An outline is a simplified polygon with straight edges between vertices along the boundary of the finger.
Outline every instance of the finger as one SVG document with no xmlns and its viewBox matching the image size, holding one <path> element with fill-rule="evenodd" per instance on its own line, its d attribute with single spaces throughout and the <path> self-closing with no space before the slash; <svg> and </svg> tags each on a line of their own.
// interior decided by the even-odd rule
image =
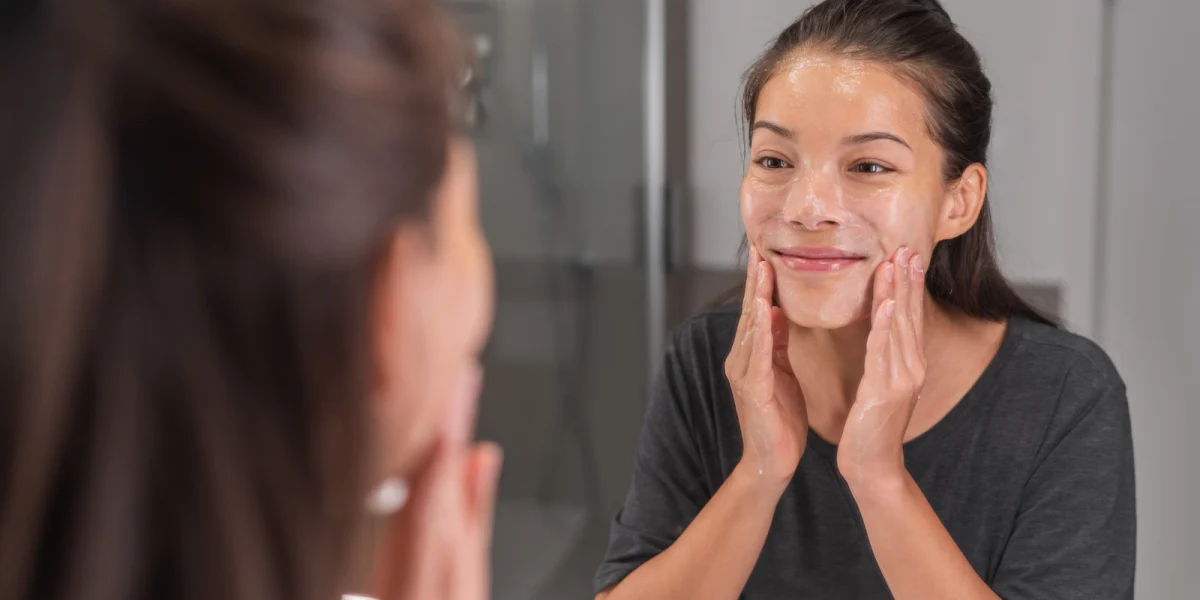
<svg viewBox="0 0 1200 600">
<path fill-rule="evenodd" d="M 894 286 L 892 297 L 896 302 L 893 318 L 897 321 L 906 321 L 909 307 L 911 274 L 910 261 L 912 254 L 908 247 L 901 247 L 897 252 L 894 260 L 895 266 Z"/>
<path fill-rule="evenodd" d="M 903 317 L 899 307 L 899 302 L 895 301 L 891 308 L 890 325 L 888 332 L 887 364 L 889 377 L 892 382 L 898 382 L 908 375 L 910 368 L 906 361 L 906 354 L 904 348 L 906 335 L 906 326 L 902 321 Z"/>
<path fill-rule="evenodd" d="M 494 515 L 494 508 L 499 477 L 503 461 L 503 452 L 499 445 L 491 442 L 482 442 L 475 445 L 470 454 L 470 479 L 468 483 L 469 493 L 468 503 L 473 523 L 490 539 Z"/>
<path fill-rule="evenodd" d="M 469 461 L 470 465 L 468 487 L 469 491 L 466 506 L 465 548 L 462 557 L 468 563 L 457 565 L 455 576 L 456 583 L 467 591 L 470 598 L 487 598 L 490 587 L 490 552 L 493 533 L 495 508 L 498 481 L 503 458 L 501 448 L 493 443 L 484 442 L 476 445 L 471 451 Z"/>
<path fill-rule="evenodd" d="M 868 337 L 867 348 L 867 360 L 866 371 L 876 377 L 885 378 L 890 375 L 889 359 L 891 328 L 894 313 L 895 301 L 888 298 L 875 312 L 872 319 L 872 329 Z"/>
<path fill-rule="evenodd" d="M 923 355 L 918 336 L 921 329 L 916 320 L 921 316 L 923 298 L 922 293 L 923 285 L 919 279 L 916 267 L 921 258 L 914 254 L 910 261 L 909 276 L 910 282 L 908 286 L 906 308 L 903 314 L 897 313 L 897 327 L 900 346 L 903 353 L 903 361 L 911 375 L 916 376 L 923 367 Z"/>
<path fill-rule="evenodd" d="M 760 290 L 761 296 L 768 306 L 767 322 L 769 323 L 771 335 L 771 345 L 773 354 L 782 351 L 786 354 L 790 324 L 781 308 L 773 305 L 775 280 L 773 266 L 769 263 L 763 260 L 764 279 L 764 289 Z"/>
<path fill-rule="evenodd" d="M 744 315 L 752 309 L 752 304 L 757 287 L 758 270 L 759 266 L 762 261 L 757 251 L 752 246 L 747 266 L 747 274 L 742 302 L 742 314 Z"/>
<path fill-rule="evenodd" d="M 874 328 L 871 328 L 871 335 L 876 337 L 875 358 L 877 372 L 887 377 L 892 359 L 892 342 L 895 319 L 895 312 L 896 300 L 888 299 L 881 305 L 876 317 Z"/>
<path fill-rule="evenodd" d="M 761 383 L 770 375 L 773 364 L 773 356 L 774 350 L 770 324 L 770 308 L 766 301 L 759 297 L 755 301 L 755 320 L 763 326 L 757 326 L 752 348 L 747 375 L 756 385 Z"/>
<path fill-rule="evenodd" d="M 750 251 L 750 259 L 747 265 L 747 270 L 740 315 L 734 339 L 735 341 L 734 350 L 744 341 L 752 316 L 752 304 L 758 284 L 758 275 L 757 271 L 760 261 L 757 251 L 752 247 Z"/>
<path fill-rule="evenodd" d="M 756 296 L 765 300 L 769 308 L 773 303 L 773 291 L 775 280 L 773 269 L 770 263 L 765 260 L 760 259 L 759 264 L 759 279 L 757 283 Z"/>
<path fill-rule="evenodd" d="M 758 278 L 754 302 L 755 338 L 752 342 L 747 374 L 760 382 L 768 376 L 773 363 L 774 341 L 774 324 L 771 318 L 771 301 L 773 282 L 773 273 L 770 264 L 765 261 L 760 260 L 758 268 Z"/>
<path fill-rule="evenodd" d="M 430 537 L 426 551 L 445 552 L 444 546 L 447 540 L 452 540 L 461 532 L 461 507 L 464 501 L 463 472 L 467 467 L 465 450 L 454 441 L 444 438 L 439 443 L 439 448 L 430 470 L 418 485 L 427 492 L 422 496 L 413 498 L 412 511 L 406 511 L 406 517 L 421 520 L 423 526 Z"/>
<path fill-rule="evenodd" d="M 758 338 L 762 336 L 769 336 L 770 321 L 764 319 L 756 307 L 760 300 L 759 296 L 767 274 L 760 263 L 755 269 L 757 276 L 754 292 L 750 305 L 742 319 L 747 325 L 741 335 L 736 341 L 727 363 L 727 375 L 732 378 L 745 377 L 752 363 L 752 354 Z"/>
<path fill-rule="evenodd" d="M 917 255 L 912 260 L 913 282 L 910 289 L 912 296 L 910 300 L 910 309 L 912 325 L 914 329 L 916 345 L 923 361 L 924 345 L 924 316 L 925 300 L 927 295 L 926 288 L 925 268 L 926 262 L 923 256 Z"/>
<path fill-rule="evenodd" d="M 914 309 L 919 311 L 919 307 L 914 307 L 912 302 L 914 294 L 912 290 L 917 286 L 914 280 L 915 273 L 912 267 L 912 262 L 918 258 L 905 248 L 898 257 L 904 261 L 896 267 L 902 272 L 898 279 L 900 288 L 896 292 L 896 304 L 893 327 L 893 342 L 898 352 L 895 357 L 899 366 L 905 367 L 909 372 L 913 372 L 917 369 L 920 356 L 918 348 L 915 328 L 912 321 Z"/>
<path fill-rule="evenodd" d="M 872 308 L 872 320 L 884 302 L 891 298 L 895 271 L 895 265 L 893 260 L 888 260 L 877 267 L 874 278 Z"/>
</svg>

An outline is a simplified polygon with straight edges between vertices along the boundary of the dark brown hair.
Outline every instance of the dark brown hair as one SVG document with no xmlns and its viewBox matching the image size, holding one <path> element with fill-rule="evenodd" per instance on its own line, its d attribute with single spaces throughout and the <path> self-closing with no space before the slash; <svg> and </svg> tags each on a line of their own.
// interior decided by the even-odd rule
<svg viewBox="0 0 1200 600">
<path fill-rule="evenodd" d="M 371 296 L 378 265 L 399 223 L 424 221 L 445 162 L 457 49 L 443 18 L 430 0 L 143 0 L 115 1 L 26 0 L 7 4 L 0 32 L 0 423 L 0 599 L 138 599 L 331 600 L 342 591 L 368 485 Z"/>
<path fill-rule="evenodd" d="M 986 166 L 992 119 L 991 84 L 982 69 L 978 54 L 935 0 L 827 0 L 808 9 L 799 19 L 785 29 L 744 75 L 740 110 L 748 140 L 762 89 L 786 57 L 804 51 L 824 52 L 885 65 L 920 89 L 927 103 L 929 135 L 945 152 L 944 179 L 954 183 L 972 163 Z M 996 258 L 990 203 L 985 201 L 978 219 L 972 228 L 959 237 L 941 242 L 934 249 L 927 275 L 928 292 L 938 303 L 977 318 L 999 322 L 1015 313 L 1052 325 L 1054 321 L 1030 306 L 1016 294 L 999 269 Z"/>
</svg>

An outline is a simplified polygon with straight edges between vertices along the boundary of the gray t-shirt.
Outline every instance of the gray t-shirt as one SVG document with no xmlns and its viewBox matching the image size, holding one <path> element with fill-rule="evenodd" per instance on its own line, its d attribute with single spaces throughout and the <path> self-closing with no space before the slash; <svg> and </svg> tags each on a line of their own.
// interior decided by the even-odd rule
<svg viewBox="0 0 1200 600">
<path fill-rule="evenodd" d="M 981 578 L 1004 600 L 1132 599 L 1135 552 L 1134 470 L 1130 421 L 1124 384 L 1104 352 L 1085 338 L 1014 315 L 997 355 L 970 391 L 937 425 L 904 446 L 906 466 L 945 526 Z M 594 580 L 598 591 L 614 585 L 673 543 L 720 487 L 740 459 L 742 445 L 733 398 L 722 368 L 737 326 L 738 307 L 732 305 L 699 315 L 675 330 L 651 398 L 637 450 L 632 484 L 624 505 L 613 521 L 607 555 Z M 777 506 L 765 545 L 743 593 L 743 599 L 883 599 L 892 597 L 875 560 L 856 504 L 836 466 L 836 447 L 810 431 L 807 449 L 790 484 Z"/>
</svg>

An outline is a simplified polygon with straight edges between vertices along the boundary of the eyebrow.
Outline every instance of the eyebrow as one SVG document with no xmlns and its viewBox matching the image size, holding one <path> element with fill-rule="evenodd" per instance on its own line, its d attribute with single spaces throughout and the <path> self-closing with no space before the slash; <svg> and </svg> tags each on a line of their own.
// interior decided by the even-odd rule
<svg viewBox="0 0 1200 600">
<path fill-rule="evenodd" d="M 875 132 L 870 132 L 847 137 L 843 141 L 843 145 L 860 145 L 874 141 L 885 140 L 896 142 L 906 147 L 911 151 L 912 147 L 903 139 L 893 134 L 880 131 Z"/>
<path fill-rule="evenodd" d="M 787 128 L 773 122 L 760 120 L 755 122 L 751 128 L 751 136 L 753 132 L 760 129 L 764 129 L 772 132 L 780 136 L 790 140 L 795 138 L 795 135 L 793 131 Z"/>
<path fill-rule="evenodd" d="M 911 145 L 897 135 L 881 131 L 852 135 L 843 139 L 843 145 L 860 145 L 875 141 L 886 140 L 898 143 L 912 151 Z M 796 136 L 794 131 L 771 121 L 760 120 L 755 122 L 751 128 L 751 135 L 755 130 L 764 129 L 790 140 L 794 140 Z"/>
</svg>

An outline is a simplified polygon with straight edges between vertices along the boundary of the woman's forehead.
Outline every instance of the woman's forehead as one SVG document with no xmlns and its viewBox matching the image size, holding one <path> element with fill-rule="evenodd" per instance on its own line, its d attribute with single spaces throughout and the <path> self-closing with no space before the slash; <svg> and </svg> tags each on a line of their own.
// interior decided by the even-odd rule
<svg viewBox="0 0 1200 600">
<path fill-rule="evenodd" d="M 905 137 L 925 135 L 925 101 L 912 85 L 884 65 L 872 62 L 823 54 L 800 53 L 786 58 L 765 85 L 758 98 L 755 120 L 772 122 L 803 135 L 817 136 L 823 131 L 840 135 L 880 130 L 889 131 Z"/>
</svg>

